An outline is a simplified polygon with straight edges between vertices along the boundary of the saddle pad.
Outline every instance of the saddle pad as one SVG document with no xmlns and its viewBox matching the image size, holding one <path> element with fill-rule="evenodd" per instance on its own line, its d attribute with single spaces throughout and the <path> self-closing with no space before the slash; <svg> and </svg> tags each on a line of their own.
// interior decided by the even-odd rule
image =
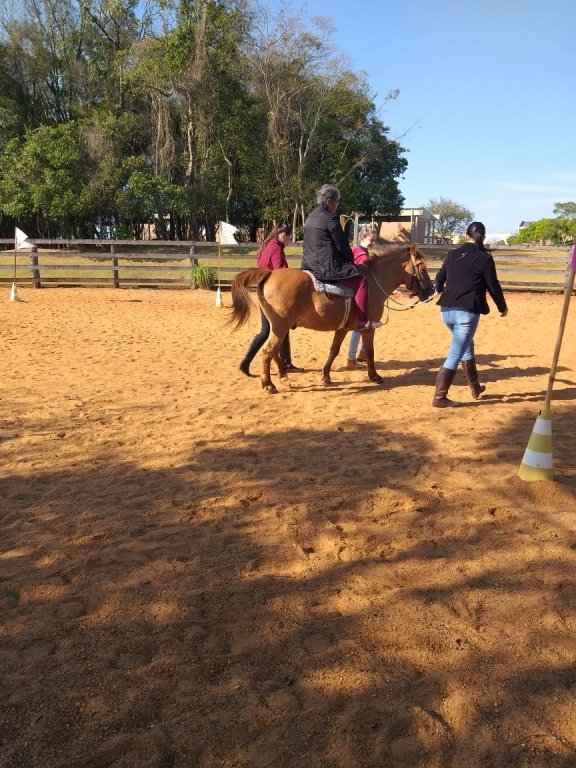
<svg viewBox="0 0 576 768">
<path fill-rule="evenodd" d="M 336 283 L 326 283 L 319 280 L 310 272 L 304 269 L 305 274 L 309 275 L 313 282 L 314 288 L 317 292 L 331 294 L 347 298 L 351 298 L 355 296 L 355 290 L 346 286 L 341 286 Z"/>
</svg>

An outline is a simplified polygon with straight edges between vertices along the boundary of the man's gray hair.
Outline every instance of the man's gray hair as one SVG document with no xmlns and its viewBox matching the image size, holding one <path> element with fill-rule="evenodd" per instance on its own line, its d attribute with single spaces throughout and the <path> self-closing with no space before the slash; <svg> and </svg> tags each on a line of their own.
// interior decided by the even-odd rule
<svg viewBox="0 0 576 768">
<path fill-rule="evenodd" d="M 338 202 L 340 199 L 340 193 L 338 189 L 334 185 L 328 184 L 324 184 L 317 190 L 317 194 L 316 199 L 317 205 L 322 205 L 329 201 L 333 201 Z"/>
</svg>

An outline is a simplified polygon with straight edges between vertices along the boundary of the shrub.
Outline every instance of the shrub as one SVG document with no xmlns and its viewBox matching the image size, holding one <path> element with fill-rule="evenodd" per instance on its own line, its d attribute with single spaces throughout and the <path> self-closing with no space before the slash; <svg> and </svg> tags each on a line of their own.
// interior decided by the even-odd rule
<svg viewBox="0 0 576 768">
<path fill-rule="evenodd" d="M 192 284 L 194 288 L 211 289 L 213 288 L 216 282 L 216 273 L 213 268 L 200 264 L 193 267 L 191 275 Z"/>
</svg>

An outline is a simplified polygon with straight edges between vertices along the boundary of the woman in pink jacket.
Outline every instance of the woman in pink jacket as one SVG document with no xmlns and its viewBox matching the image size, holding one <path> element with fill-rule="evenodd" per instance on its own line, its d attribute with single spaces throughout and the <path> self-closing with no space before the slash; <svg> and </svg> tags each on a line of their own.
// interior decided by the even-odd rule
<svg viewBox="0 0 576 768">
<path fill-rule="evenodd" d="M 369 256 L 369 250 L 373 247 L 376 242 L 378 233 L 376 228 L 371 224 L 366 224 L 361 227 L 359 234 L 359 245 L 352 249 L 355 264 L 365 264 Z M 360 338 L 360 331 L 353 331 L 350 337 L 347 364 L 347 368 L 354 368 L 359 367 L 359 363 L 367 361 L 362 346 L 360 354 L 357 359 L 356 355 Z M 360 286 L 357 293 L 359 303 L 363 301 L 365 306 L 367 306 L 367 293 L 368 289 L 365 277 Z M 372 323 L 372 327 L 379 327 L 383 323 Z"/>
<path fill-rule="evenodd" d="M 288 264 L 284 253 L 285 245 L 289 239 L 292 232 L 290 225 L 275 226 L 261 245 L 257 255 L 257 264 L 259 268 L 273 270 L 287 268 Z M 265 343 L 270 333 L 270 324 L 264 313 L 260 309 L 261 321 L 261 329 L 252 341 L 243 359 L 238 367 L 245 375 L 250 376 L 250 365 L 255 356 Z M 300 372 L 304 370 L 292 364 L 289 334 L 287 334 L 279 349 L 280 356 L 288 372 Z"/>
</svg>

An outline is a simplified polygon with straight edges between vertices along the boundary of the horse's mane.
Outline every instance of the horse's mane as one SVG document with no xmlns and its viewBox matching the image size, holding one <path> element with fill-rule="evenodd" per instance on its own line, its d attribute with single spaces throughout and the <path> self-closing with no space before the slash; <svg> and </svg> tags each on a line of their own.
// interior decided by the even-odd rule
<svg viewBox="0 0 576 768">
<path fill-rule="evenodd" d="M 377 251 L 373 251 L 368 257 L 367 261 L 368 263 L 383 258 L 395 256 L 402 253 L 402 254 L 411 248 L 409 244 L 403 244 L 401 245 L 393 245 L 387 246 L 382 249 Z"/>
</svg>

